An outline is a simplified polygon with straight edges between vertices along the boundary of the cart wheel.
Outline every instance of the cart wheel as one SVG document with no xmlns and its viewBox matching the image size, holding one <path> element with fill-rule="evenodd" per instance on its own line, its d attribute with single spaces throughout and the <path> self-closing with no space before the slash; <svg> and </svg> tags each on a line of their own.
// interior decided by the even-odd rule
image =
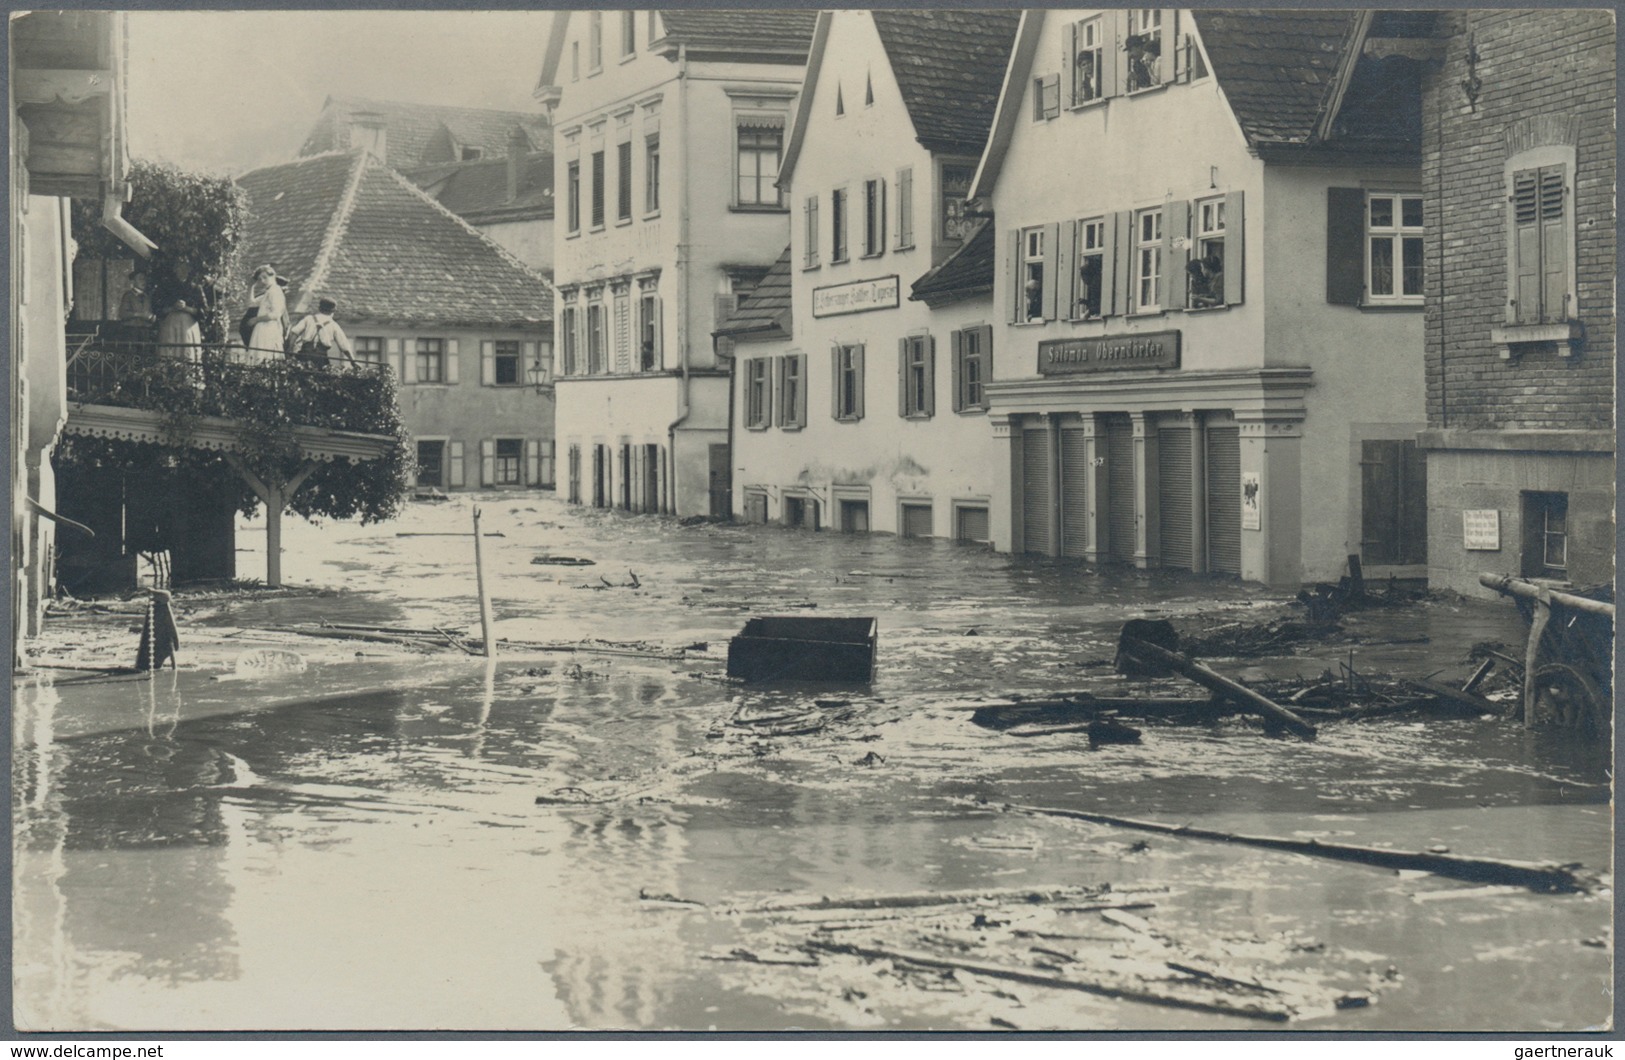
<svg viewBox="0 0 1625 1060">
<path fill-rule="evenodd" d="M 1542 667 L 1535 673 L 1534 686 L 1536 721 L 1550 719 L 1563 727 L 1582 729 L 1601 735 L 1608 731 L 1609 704 L 1595 682 L 1575 668 L 1564 664 L 1551 664 Z"/>
</svg>

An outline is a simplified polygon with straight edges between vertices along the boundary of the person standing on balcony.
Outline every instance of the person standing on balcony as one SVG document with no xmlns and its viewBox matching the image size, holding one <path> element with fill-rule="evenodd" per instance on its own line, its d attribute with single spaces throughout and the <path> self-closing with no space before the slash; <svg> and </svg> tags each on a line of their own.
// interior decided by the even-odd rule
<svg viewBox="0 0 1625 1060">
<path fill-rule="evenodd" d="M 151 307 L 147 274 L 142 271 L 133 271 L 130 277 L 130 285 L 120 298 L 118 316 L 126 337 L 132 340 L 151 339 L 150 327 L 156 320 Z"/>
<path fill-rule="evenodd" d="M 314 367 L 329 368 L 329 362 L 347 361 L 355 364 L 353 346 L 342 328 L 332 316 L 338 306 L 334 299 L 324 297 L 318 300 L 317 312 L 305 316 L 293 329 L 289 337 L 289 347 L 293 355 Z"/>
<path fill-rule="evenodd" d="M 201 364 L 202 336 L 196 308 L 192 307 L 184 298 L 169 307 L 159 323 L 158 337 L 160 357 L 184 361 L 191 364 Z"/>
<path fill-rule="evenodd" d="M 274 269 L 269 265 L 262 265 L 255 271 L 250 292 L 253 303 L 253 316 L 245 321 L 251 328 L 247 345 L 249 360 L 262 361 L 283 355 L 288 318 L 285 296 Z"/>
</svg>

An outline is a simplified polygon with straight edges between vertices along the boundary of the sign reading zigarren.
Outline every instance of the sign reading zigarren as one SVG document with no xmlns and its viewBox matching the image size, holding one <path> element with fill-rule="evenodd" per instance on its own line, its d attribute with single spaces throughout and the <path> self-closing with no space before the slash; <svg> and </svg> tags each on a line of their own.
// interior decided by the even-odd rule
<svg viewBox="0 0 1625 1060">
<path fill-rule="evenodd" d="M 815 318 L 899 307 L 899 275 L 884 277 L 816 288 L 812 293 L 812 313 Z"/>
<path fill-rule="evenodd" d="M 1038 344 L 1038 372 L 1043 375 L 1051 375 L 1139 369 L 1179 368 L 1181 332 L 1174 330 L 1161 332 L 1093 338 L 1079 338 L 1045 341 Z"/>
</svg>

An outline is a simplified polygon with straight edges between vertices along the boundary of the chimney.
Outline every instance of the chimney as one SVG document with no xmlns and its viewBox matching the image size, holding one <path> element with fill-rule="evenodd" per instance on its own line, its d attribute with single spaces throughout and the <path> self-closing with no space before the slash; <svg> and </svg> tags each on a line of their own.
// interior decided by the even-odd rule
<svg viewBox="0 0 1625 1060">
<path fill-rule="evenodd" d="M 367 151 L 380 161 L 386 161 L 386 120 L 382 113 L 367 111 L 355 111 L 350 115 L 349 136 L 349 147 L 353 150 L 358 148 Z"/>
<path fill-rule="evenodd" d="M 507 202 L 513 202 L 518 198 L 523 164 L 530 149 L 529 138 L 521 126 L 515 125 L 510 133 L 507 158 Z"/>
</svg>

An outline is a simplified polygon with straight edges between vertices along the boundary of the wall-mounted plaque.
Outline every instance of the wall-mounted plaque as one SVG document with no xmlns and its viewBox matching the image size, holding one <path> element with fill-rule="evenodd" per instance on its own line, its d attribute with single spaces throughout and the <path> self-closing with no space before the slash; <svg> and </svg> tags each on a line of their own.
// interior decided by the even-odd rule
<svg viewBox="0 0 1625 1060">
<path fill-rule="evenodd" d="M 1042 375 L 1054 375 L 1141 369 L 1170 369 L 1179 367 L 1181 333 L 1176 330 L 1143 334 L 1051 340 L 1038 343 L 1038 372 Z"/>
<path fill-rule="evenodd" d="M 899 307 L 899 275 L 890 276 L 816 288 L 812 291 L 812 313 L 814 317 L 824 317 Z"/>
<path fill-rule="evenodd" d="M 1499 537 L 1499 509 L 1485 509 L 1485 510 L 1463 510 L 1463 542 L 1465 550 L 1499 551 L 1501 547 Z"/>
</svg>

